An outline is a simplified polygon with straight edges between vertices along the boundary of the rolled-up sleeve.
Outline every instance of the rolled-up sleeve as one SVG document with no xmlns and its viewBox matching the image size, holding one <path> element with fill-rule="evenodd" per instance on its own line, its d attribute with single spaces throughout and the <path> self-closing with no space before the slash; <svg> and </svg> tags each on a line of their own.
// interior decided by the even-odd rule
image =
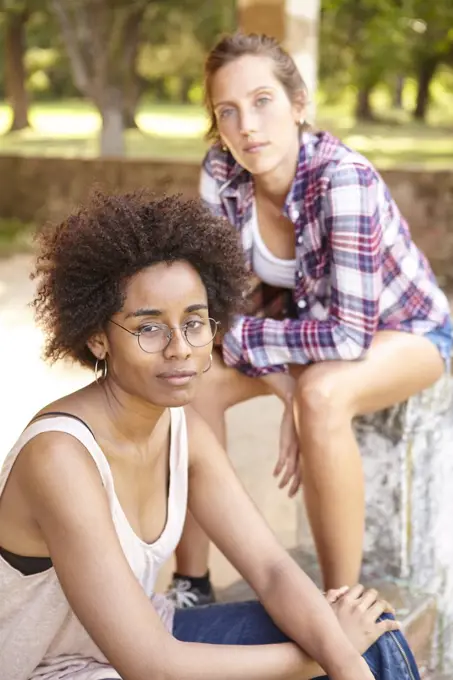
<svg viewBox="0 0 453 680">
<path fill-rule="evenodd" d="M 262 377 L 274 373 L 287 373 L 289 369 L 285 363 L 280 365 L 268 363 L 264 365 L 258 365 L 251 362 L 246 356 L 243 350 L 242 335 L 244 324 L 250 319 L 255 319 L 255 317 L 246 317 L 244 316 L 237 319 L 235 324 L 231 330 L 225 334 L 222 345 L 223 357 L 226 365 L 233 367 L 250 377 Z M 251 358 L 255 359 L 255 355 Z"/>
</svg>

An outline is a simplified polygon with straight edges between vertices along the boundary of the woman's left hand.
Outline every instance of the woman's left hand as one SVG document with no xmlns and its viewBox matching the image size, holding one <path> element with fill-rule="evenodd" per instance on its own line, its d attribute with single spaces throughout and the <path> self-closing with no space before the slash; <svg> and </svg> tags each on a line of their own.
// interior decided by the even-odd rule
<svg viewBox="0 0 453 680">
<path fill-rule="evenodd" d="M 379 619 L 383 613 L 389 613 L 395 615 L 394 609 L 387 601 L 380 598 L 378 592 L 374 589 L 365 589 L 362 585 L 358 584 L 350 588 L 346 587 L 329 591 L 324 595 L 335 613 L 343 630 L 356 649 L 362 654 L 378 639 L 386 632 L 400 629 L 401 625 L 393 619 Z"/>
<path fill-rule="evenodd" d="M 278 488 L 282 489 L 289 485 L 288 495 L 290 498 L 294 497 L 301 486 L 301 471 L 299 449 L 299 440 L 295 424 L 292 401 L 286 404 L 281 423 L 280 430 L 279 455 L 273 475 L 277 478 L 283 472 Z"/>
</svg>

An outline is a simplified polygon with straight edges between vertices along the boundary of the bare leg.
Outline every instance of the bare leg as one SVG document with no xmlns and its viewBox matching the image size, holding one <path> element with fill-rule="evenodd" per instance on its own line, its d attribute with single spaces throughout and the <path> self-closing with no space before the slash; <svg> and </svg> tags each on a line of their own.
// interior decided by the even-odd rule
<svg viewBox="0 0 453 680">
<path fill-rule="evenodd" d="M 195 520 L 190 512 L 188 512 L 184 527 L 184 531 L 180 542 L 175 552 L 176 564 L 176 573 L 190 577 L 204 577 L 208 570 L 210 541 L 206 535 Z"/>
<path fill-rule="evenodd" d="M 269 393 L 268 388 L 259 380 L 246 377 L 235 370 L 226 367 L 218 354 L 214 353 L 212 368 L 203 378 L 204 386 L 200 388 L 199 395 L 193 404 L 195 408 L 203 417 L 216 435 L 223 448 L 227 447 L 226 437 L 225 412 L 231 406 L 254 397 Z M 176 571 L 184 576 L 197 577 L 204 576 L 208 570 L 209 552 L 209 539 L 192 517 L 188 512 L 182 538 L 175 552 L 176 558 Z"/>
<path fill-rule="evenodd" d="M 320 411 L 315 420 L 312 411 L 305 411 L 304 417 L 299 417 L 299 431 L 301 443 L 303 492 L 308 517 L 312 531 L 323 576 L 325 590 L 346 585 L 352 585 L 358 582 L 362 558 L 365 513 L 364 482 L 361 457 L 351 426 L 351 418 L 348 413 L 337 410 L 329 414 L 324 409 L 324 405 L 320 405 Z"/>
<path fill-rule="evenodd" d="M 352 419 L 357 415 L 373 412 L 404 401 L 414 394 L 428 387 L 442 376 L 444 366 L 437 348 L 427 339 L 400 332 L 383 331 L 377 334 L 365 360 L 353 362 L 326 362 L 295 370 L 299 375 L 295 401 L 296 417 L 299 429 L 305 503 L 317 550 L 326 590 L 358 582 L 362 558 L 364 527 L 364 483 L 360 453 L 351 427 Z"/>
</svg>

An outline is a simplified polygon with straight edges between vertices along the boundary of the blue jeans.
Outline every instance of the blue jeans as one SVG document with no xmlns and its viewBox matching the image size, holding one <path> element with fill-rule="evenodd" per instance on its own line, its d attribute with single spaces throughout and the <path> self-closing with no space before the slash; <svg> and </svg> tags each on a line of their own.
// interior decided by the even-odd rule
<svg viewBox="0 0 453 680">
<path fill-rule="evenodd" d="M 288 637 L 279 630 L 260 603 L 255 601 L 211 605 L 176 611 L 173 629 L 173 636 L 181 641 L 228 645 L 258 645 L 288 642 Z M 420 680 L 420 676 L 412 653 L 403 635 L 398 631 L 385 634 L 365 653 L 364 657 L 377 680 Z"/>
<path fill-rule="evenodd" d="M 450 373 L 451 359 L 453 348 L 453 324 L 450 316 L 448 316 L 443 325 L 428 333 L 424 336 L 432 342 L 438 349 L 445 363 L 447 372 Z"/>
</svg>

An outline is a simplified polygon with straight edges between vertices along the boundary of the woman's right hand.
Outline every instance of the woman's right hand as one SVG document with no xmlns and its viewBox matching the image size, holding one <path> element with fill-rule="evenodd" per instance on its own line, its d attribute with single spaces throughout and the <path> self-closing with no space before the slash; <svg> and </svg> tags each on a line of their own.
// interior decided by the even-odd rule
<svg viewBox="0 0 453 680">
<path fill-rule="evenodd" d="M 299 452 L 299 441 L 294 418 L 294 409 L 292 400 L 285 405 L 280 428 L 279 456 L 273 473 L 274 477 L 279 477 L 283 471 L 283 474 L 279 483 L 279 488 L 282 489 L 289 485 L 288 495 L 291 499 L 296 495 L 301 486 L 301 464 Z"/>
<path fill-rule="evenodd" d="M 359 584 L 351 588 L 346 587 L 336 590 L 331 590 L 326 593 L 326 599 L 331 605 L 337 617 L 342 628 L 351 642 L 360 654 L 364 654 L 374 642 L 378 640 L 384 633 L 400 629 L 402 624 L 392 619 L 377 620 L 384 613 L 395 614 L 394 610 L 388 602 L 379 598 L 378 592 L 374 589 L 365 590 L 363 586 Z"/>
</svg>

